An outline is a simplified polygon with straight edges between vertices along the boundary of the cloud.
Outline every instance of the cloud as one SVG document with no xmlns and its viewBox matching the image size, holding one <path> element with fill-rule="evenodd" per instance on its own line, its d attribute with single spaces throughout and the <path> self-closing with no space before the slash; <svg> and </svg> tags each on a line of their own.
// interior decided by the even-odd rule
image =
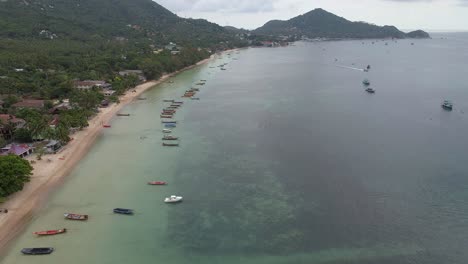
<svg viewBox="0 0 468 264">
<path fill-rule="evenodd" d="M 191 11 L 192 12 L 218 12 L 241 13 L 249 13 L 270 12 L 275 9 L 275 4 L 278 0 L 261 1 L 249 0 L 180 0 L 155 0 L 157 2 L 170 10 L 177 12 Z"/>
</svg>

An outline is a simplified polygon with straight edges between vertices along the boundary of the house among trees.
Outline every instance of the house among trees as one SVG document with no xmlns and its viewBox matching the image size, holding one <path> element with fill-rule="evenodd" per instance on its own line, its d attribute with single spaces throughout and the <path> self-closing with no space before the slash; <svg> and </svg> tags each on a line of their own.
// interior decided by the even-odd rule
<svg viewBox="0 0 468 264">
<path fill-rule="evenodd" d="M 4 137 L 3 138 L 8 140 L 12 138 L 13 132 L 15 129 L 19 129 L 24 127 L 26 125 L 26 121 L 22 119 L 16 117 L 12 115 L 6 114 L 0 114 L 0 135 Z"/>
<path fill-rule="evenodd" d="M 29 108 L 36 109 L 40 110 L 44 108 L 45 104 L 45 100 L 26 99 L 21 100 L 23 101 L 14 104 L 11 106 L 18 108 Z"/>
<path fill-rule="evenodd" d="M 27 156 L 32 154 L 34 149 L 33 147 L 29 147 L 28 145 L 24 144 L 16 145 L 18 144 L 10 144 L 0 150 L 0 155 L 3 156 L 9 155 L 11 154 L 24 158 Z"/>
<path fill-rule="evenodd" d="M 104 81 L 88 80 L 84 80 L 86 81 L 76 81 L 73 83 L 73 87 L 77 89 L 84 90 L 88 90 L 94 87 L 105 89 L 109 89 L 112 87 L 111 84 L 107 83 Z"/>
<path fill-rule="evenodd" d="M 125 71 L 120 71 L 119 74 L 120 76 L 125 77 L 131 75 L 137 76 L 140 82 L 146 82 L 146 78 L 143 72 L 144 71 L 138 70 L 123 70 Z"/>
</svg>

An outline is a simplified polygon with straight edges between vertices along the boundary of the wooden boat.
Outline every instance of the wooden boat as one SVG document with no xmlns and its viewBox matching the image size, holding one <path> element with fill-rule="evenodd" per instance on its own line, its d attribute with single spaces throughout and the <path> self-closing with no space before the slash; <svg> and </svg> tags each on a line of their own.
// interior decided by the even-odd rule
<svg viewBox="0 0 468 264">
<path fill-rule="evenodd" d="M 161 123 L 166 124 L 177 124 L 177 121 L 163 121 L 165 120 L 161 121 Z"/>
<path fill-rule="evenodd" d="M 163 146 L 170 147 L 178 147 L 179 145 L 179 143 L 162 143 Z"/>
<path fill-rule="evenodd" d="M 138 97 L 140 98 L 137 98 L 137 100 L 147 100 L 147 98 L 142 97 Z"/>
<path fill-rule="evenodd" d="M 181 105 L 177 104 L 173 104 L 168 107 L 172 107 L 176 109 L 177 109 L 181 107 Z"/>
<path fill-rule="evenodd" d="M 50 247 L 46 247 L 48 248 L 24 248 L 20 251 L 24 254 L 27 255 L 44 255 L 51 254 L 54 250 L 54 248 Z"/>
<path fill-rule="evenodd" d="M 167 100 L 163 100 L 163 102 L 171 102 L 171 103 L 175 101 L 173 100 L 165 99 Z"/>
<path fill-rule="evenodd" d="M 162 132 L 165 133 L 172 133 L 172 130 L 168 129 L 163 129 Z"/>
<path fill-rule="evenodd" d="M 200 100 L 200 98 L 196 97 L 193 97 L 189 99 L 193 100 Z"/>
<path fill-rule="evenodd" d="M 164 124 L 166 128 L 175 128 L 176 126 L 176 124 L 172 123 L 167 123 L 169 124 Z"/>
<path fill-rule="evenodd" d="M 166 135 L 168 136 L 164 136 L 162 139 L 162 140 L 166 140 L 170 141 L 173 140 L 171 141 L 176 140 L 177 140 L 180 138 L 170 135 Z"/>
<path fill-rule="evenodd" d="M 362 83 L 364 84 L 362 85 L 369 86 L 370 85 L 370 81 L 366 79 L 365 80 L 364 79 Z"/>
<path fill-rule="evenodd" d="M 117 214 L 133 215 L 134 213 L 135 212 L 131 209 L 117 208 L 115 208 L 114 210 L 113 208 L 113 212 Z"/>
<path fill-rule="evenodd" d="M 33 234 L 40 236 L 44 236 L 55 235 L 59 234 L 66 233 L 67 229 L 65 228 L 57 230 L 40 231 L 38 232 L 33 232 Z"/>
<path fill-rule="evenodd" d="M 67 219 L 72 220 L 76 220 L 83 221 L 88 220 L 88 215 L 84 215 L 68 213 L 65 213 L 64 216 Z"/>
<path fill-rule="evenodd" d="M 103 125 L 104 128 L 111 128 L 111 125 Z"/>
<path fill-rule="evenodd" d="M 119 113 L 119 114 L 116 115 L 118 116 L 130 116 L 130 114 L 123 114 Z"/>
<path fill-rule="evenodd" d="M 172 103 L 177 104 L 182 104 L 185 102 L 181 101 L 175 101 Z"/>
<path fill-rule="evenodd" d="M 159 117 L 164 118 L 170 119 L 174 117 L 171 115 L 162 115 Z"/>
<path fill-rule="evenodd" d="M 167 183 L 163 181 L 151 181 L 153 182 L 148 182 L 148 185 L 167 185 Z"/>
<path fill-rule="evenodd" d="M 199 80 L 202 82 L 207 82 L 207 80 Z"/>
</svg>

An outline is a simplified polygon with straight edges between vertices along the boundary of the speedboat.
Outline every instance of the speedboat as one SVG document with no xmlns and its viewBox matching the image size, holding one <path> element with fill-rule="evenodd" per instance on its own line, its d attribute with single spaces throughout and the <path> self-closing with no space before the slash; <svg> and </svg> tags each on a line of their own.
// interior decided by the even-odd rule
<svg viewBox="0 0 468 264">
<path fill-rule="evenodd" d="M 168 129 L 163 129 L 162 132 L 165 133 L 172 133 L 172 130 Z"/>
<path fill-rule="evenodd" d="M 61 234 L 66 232 L 68 230 L 65 228 L 57 230 L 52 230 L 44 231 L 34 232 L 33 234 L 40 236 L 45 236 Z"/>
<path fill-rule="evenodd" d="M 165 124 L 165 127 L 168 128 L 175 128 L 176 126 L 176 124 L 172 123 L 168 123 L 170 124 Z"/>
<path fill-rule="evenodd" d="M 175 136 L 169 135 L 167 135 L 163 137 L 162 140 L 166 140 L 171 141 L 178 140 L 179 138 Z"/>
<path fill-rule="evenodd" d="M 444 100 L 444 101 L 441 106 L 442 106 L 442 108 L 446 110 L 451 111 L 453 110 L 453 103 L 448 100 Z"/>
<path fill-rule="evenodd" d="M 183 199 L 183 197 L 179 196 L 172 195 L 172 196 L 165 198 L 164 202 L 167 203 L 177 203 L 182 201 Z"/>
<path fill-rule="evenodd" d="M 362 84 L 363 82 L 363 85 L 368 86 L 370 85 L 370 81 L 368 79 L 364 79 L 366 80 L 363 80 Z"/>
<path fill-rule="evenodd" d="M 50 247 L 46 247 L 48 248 L 24 248 L 20 251 L 24 254 L 29 255 L 42 255 L 51 254 L 54 250 L 54 248 Z"/>
<path fill-rule="evenodd" d="M 113 212 L 117 214 L 133 215 L 134 213 L 135 212 L 131 209 L 130 209 L 117 208 L 113 209 Z"/>
<path fill-rule="evenodd" d="M 370 88 L 365 89 L 366 92 L 374 94 L 372 93 L 375 93 L 375 90 L 373 88 L 369 87 Z"/>
</svg>

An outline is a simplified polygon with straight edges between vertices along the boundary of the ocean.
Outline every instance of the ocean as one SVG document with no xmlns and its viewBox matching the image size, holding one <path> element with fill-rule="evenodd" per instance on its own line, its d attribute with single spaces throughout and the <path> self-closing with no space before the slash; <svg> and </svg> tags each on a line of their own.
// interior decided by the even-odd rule
<svg viewBox="0 0 468 264">
<path fill-rule="evenodd" d="M 194 263 L 265 263 L 388 264 L 392 263 L 413 264 L 468 263 L 468 223 L 468 86 L 468 33 L 433 34 L 433 40 L 361 40 L 326 42 L 299 42 L 286 48 L 252 48 L 221 55 L 209 63 L 183 73 L 144 94 L 147 100 L 133 102 L 122 111 L 132 116 L 114 118 L 111 129 L 104 131 L 90 152 L 52 195 L 0 262 L 7 264 L 59 264 L 98 263 L 102 264 L 153 263 L 179 264 Z M 175 118 L 179 123 L 172 133 L 181 138 L 179 148 L 162 147 L 162 127 L 159 116 L 165 99 L 178 98 L 202 79 L 208 80 L 198 93 L 199 101 L 187 100 Z M 25 247 L 55 247 L 55 253 L 47 256 L 24 256 L 19 251 Z M 69 232 L 58 236 L 36 238 L 31 232 L 66 227 Z M 62 219 L 65 212 L 90 214 L 88 222 L 73 222 Z M 118 207 L 135 209 L 134 216 L 114 215 L 111 210 Z M 185 200 L 179 204 L 164 204 L 163 199 L 171 195 L 181 195 Z M 450 112 L 440 108 L 444 99 L 453 100 L 454 110 Z M 367 94 L 361 83 L 367 78 L 377 93 Z M 168 181 L 168 186 L 148 186 L 147 181 Z M 228 63 L 224 72 L 217 65 Z M 361 70 L 371 64 L 369 73 Z"/>
</svg>

